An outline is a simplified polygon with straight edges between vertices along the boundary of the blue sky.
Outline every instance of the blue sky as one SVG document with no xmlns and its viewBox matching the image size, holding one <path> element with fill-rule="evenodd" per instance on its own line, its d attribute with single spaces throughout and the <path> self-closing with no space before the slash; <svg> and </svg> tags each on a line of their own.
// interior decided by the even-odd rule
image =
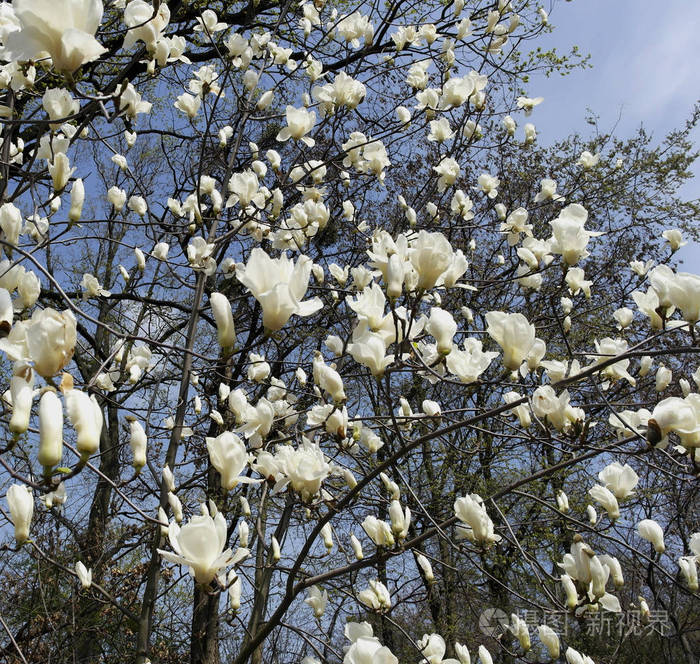
<svg viewBox="0 0 700 664">
<path fill-rule="evenodd" d="M 555 28 L 554 32 L 542 38 L 541 47 L 548 48 L 554 46 L 563 53 L 569 52 L 572 45 L 577 44 L 583 53 L 590 53 L 593 68 L 577 70 L 565 77 L 532 78 L 528 91 L 529 96 L 544 96 L 546 101 L 536 109 L 531 119 L 536 124 L 539 140 L 548 142 L 565 136 L 573 130 L 585 130 L 585 109 L 589 108 L 599 116 L 603 130 L 611 130 L 617 121 L 616 133 L 621 136 L 630 135 L 641 123 L 659 139 L 668 131 L 683 124 L 700 95 L 700 58 L 698 54 L 700 15 L 700 2 L 695 0 L 576 0 L 569 2 L 558 0 L 550 13 L 550 22 Z M 700 244 L 683 248 L 679 253 L 688 271 L 700 272 Z M 695 167 L 696 179 L 684 187 L 683 194 L 689 198 L 700 198 L 700 165 Z M 695 132 L 696 143 L 700 144 L 700 131 Z"/>
</svg>

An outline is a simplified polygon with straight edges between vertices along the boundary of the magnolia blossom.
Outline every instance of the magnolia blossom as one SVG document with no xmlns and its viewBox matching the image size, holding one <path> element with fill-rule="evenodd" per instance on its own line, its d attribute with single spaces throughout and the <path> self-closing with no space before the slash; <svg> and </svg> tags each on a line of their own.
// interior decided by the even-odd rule
<svg viewBox="0 0 700 664">
<path fill-rule="evenodd" d="M 123 47 L 128 50 L 138 41 L 144 42 L 150 51 L 154 51 L 157 43 L 161 39 L 170 19 L 170 11 L 166 3 L 161 2 L 154 16 L 154 6 L 144 0 L 131 0 L 124 11 L 123 21 L 129 29 L 125 37 Z"/>
<path fill-rule="evenodd" d="M 595 167 L 599 162 L 600 156 L 597 152 L 594 156 L 589 150 L 584 150 L 581 154 L 577 162 L 577 165 L 585 169 L 591 169 Z"/>
<path fill-rule="evenodd" d="M 437 342 L 437 349 L 439 354 L 443 355 L 447 355 L 451 352 L 453 343 L 453 338 L 457 330 L 457 325 L 450 313 L 438 307 L 433 307 L 430 311 L 430 316 L 425 326 L 425 331 L 433 336 Z"/>
<path fill-rule="evenodd" d="M 39 431 L 40 435 L 37 459 L 42 466 L 49 469 L 59 464 L 62 458 L 63 444 L 63 407 L 58 397 L 54 391 L 48 390 L 42 395 L 39 406 Z"/>
<path fill-rule="evenodd" d="M 459 535 L 488 549 L 492 544 L 500 541 L 501 537 L 495 533 L 493 523 L 487 513 L 483 503 L 483 499 L 476 493 L 455 499 L 454 508 L 455 514 L 463 525 L 457 527 Z"/>
<path fill-rule="evenodd" d="M 510 213 L 505 220 L 499 227 L 500 232 L 507 234 L 507 239 L 509 246 L 515 246 L 520 240 L 521 233 L 528 237 L 532 237 L 532 225 L 527 223 L 529 214 L 525 208 L 519 207 Z M 505 217 L 505 205 L 502 208 L 497 208 L 497 212 L 500 209 Z"/>
<path fill-rule="evenodd" d="M 557 193 L 557 183 L 555 180 L 548 178 L 541 179 L 540 185 L 541 189 L 535 197 L 534 202 L 538 203 L 549 200 L 556 202 L 564 202 L 565 197 Z"/>
<path fill-rule="evenodd" d="M 133 416 L 126 416 L 130 426 L 130 436 L 129 443 L 133 456 L 132 464 L 137 472 L 145 465 L 147 460 L 146 456 L 147 448 L 147 436 L 143 427 Z"/>
<path fill-rule="evenodd" d="M 613 462 L 600 471 L 598 475 L 599 479 L 603 485 L 613 493 L 618 500 L 624 500 L 634 494 L 634 490 L 639 480 L 639 478 L 633 469 L 627 464 L 623 465 L 618 462 Z"/>
<path fill-rule="evenodd" d="M 321 353 L 316 351 L 313 362 L 313 373 L 314 381 L 318 387 L 326 393 L 336 402 L 343 402 L 347 399 L 344 389 L 343 381 L 340 375 L 336 370 L 334 365 L 329 366 L 324 362 Z"/>
<path fill-rule="evenodd" d="M 66 410 L 70 421 L 76 432 L 76 446 L 81 455 L 81 459 L 85 460 L 98 450 L 103 424 L 103 414 L 94 394 L 89 396 L 86 392 L 75 389 L 68 389 L 65 393 Z"/>
<path fill-rule="evenodd" d="M 511 624 L 509 629 L 518 640 L 523 651 L 526 652 L 531 649 L 531 642 L 528 628 L 526 622 L 516 614 L 511 614 Z"/>
<path fill-rule="evenodd" d="M 203 514 L 192 517 L 182 528 L 174 521 L 169 524 L 168 537 L 174 553 L 158 549 L 158 553 L 167 561 L 182 565 L 186 565 L 197 583 L 204 584 L 210 583 L 219 571 L 235 563 L 247 554 L 247 550 L 241 549 L 234 555 L 231 549 L 225 549 L 227 537 L 227 526 L 223 515 L 218 511 L 213 519 L 204 505 L 202 507 Z"/>
<path fill-rule="evenodd" d="M 498 352 L 494 351 L 483 352 L 481 339 L 469 337 L 464 340 L 461 348 L 456 345 L 453 346 L 446 360 L 446 364 L 449 371 L 460 379 L 463 383 L 467 384 L 475 382 L 479 377 L 490 365 L 494 358 L 498 356 Z"/>
<path fill-rule="evenodd" d="M 560 643 L 559 638 L 555 631 L 550 627 L 546 625 L 540 625 L 537 629 L 540 640 L 548 650 L 550 657 L 554 660 L 558 660 L 560 653 Z"/>
<path fill-rule="evenodd" d="M 434 287 L 441 275 L 450 267 L 453 257 L 453 250 L 447 238 L 442 233 L 432 233 L 425 231 L 420 231 L 417 238 L 410 248 L 408 255 L 412 266 L 418 274 L 417 289 L 428 289 Z"/>
<path fill-rule="evenodd" d="M 445 640 L 438 634 L 424 634 L 422 639 L 417 642 L 417 645 L 425 659 L 422 660 L 422 664 L 459 664 L 455 659 L 445 659 L 446 645 Z"/>
<path fill-rule="evenodd" d="M 347 350 L 356 362 L 365 366 L 369 369 L 373 376 L 380 378 L 384 375 L 386 369 L 394 360 L 394 354 L 386 355 L 386 339 L 384 335 L 371 332 L 366 324 L 361 323 L 355 330 L 353 334 L 352 343 L 348 344 Z"/>
<path fill-rule="evenodd" d="M 320 491 L 322 483 L 331 472 L 331 467 L 321 449 L 316 445 L 306 441 L 296 449 L 290 446 L 282 446 L 278 447 L 275 459 L 280 473 L 286 478 L 276 487 L 277 491 L 288 483 L 294 491 L 300 494 L 302 500 L 308 501 Z"/>
<path fill-rule="evenodd" d="M 306 110 L 305 108 L 298 108 L 288 105 L 286 108 L 286 114 L 287 126 L 280 130 L 276 137 L 278 141 L 283 142 L 293 138 L 301 141 L 309 147 L 313 147 L 315 143 L 314 139 L 306 135 L 311 131 L 316 121 L 316 116 L 315 112 Z"/>
<path fill-rule="evenodd" d="M 613 521 L 620 517 L 620 512 L 618 502 L 616 496 L 608 488 L 595 484 L 589 491 L 589 495 L 607 511 L 609 519 Z"/>
<path fill-rule="evenodd" d="M 216 437 L 206 437 L 206 444 L 212 466 L 221 474 L 221 487 L 229 491 L 233 489 L 239 484 L 254 483 L 258 481 L 241 475 L 248 465 L 249 457 L 244 444 L 239 437 L 228 430 Z"/>
<path fill-rule="evenodd" d="M 517 97 L 517 107 L 524 110 L 526 116 L 529 116 L 534 108 L 536 106 L 540 104 L 544 101 L 543 97 L 530 98 L 523 96 Z"/>
<path fill-rule="evenodd" d="M 559 490 L 556 495 L 557 507 L 562 513 L 569 512 L 570 508 L 567 494 L 563 490 Z"/>
<path fill-rule="evenodd" d="M 358 637 L 346 652 L 343 660 L 343 664 L 399 664 L 398 658 L 396 658 L 388 647 L 382 645 L 377 638 L 370 635 Z"/>
<path fill-rule="evenodd" d="M 317 618 L 321 618 L 323 615 L 328 602 L 328 593 L 324 590 L 322 591 L 319 587 L 314 585 L 308 589 L 308 597 L 303 601 L 313 609 L 314 615 Z"/>
<path fill-rule="evenodd" d="M 219 345 L 223 348 L 230 348 L 234 346 L 236 338 L 231 304 L 226 296 L 219 292 L 215 292 L 210 294 L 210 303 L 217 327 L 217 333 Z"/>
<path fill-rule="evenodd" d="M 321 112 L 323 116 L 332 115 L 339 107 L 344 106 L 350 109 L 356 108 L 365 97 L 366 91 L 364 84 L 354 79 L 341 70 L 335 78 L 332 84 L 327 84 L 323 86 L 317 86 L 312 89 L 312 97 L 321 103 Z"/>
<path fill-rule="evenodd" d="M 498 197 L 498 186 L 500 185 L 500 181 L 498 178 L 487 173 L 482 173 L 478 178 L 477 182 L 483 193 L 484 193 L 491 199 Z"/>
<path fill-rule="evenodd" d="M 10 518 L 14 526 L 15 534 L 15 538 L 18 544 L 24 543 L 29 537 L 29 532 L 31 520 L 33 515 L 34 501 L 30 488 L 22 484 L 14 484 L 7 489 L 6 498 L 10 511 Z"/>
<path fill-rule="evenodd" d="M 459 164 L 455 159 L 449 157 L 445 157 L 432 169 L 439 175 L 438 184 L 438 191 L 442 192 L 454 184 L 461 174 L 461 170 Z"/>
<path fill-rule="evenodd" d="M 614 339 L 607 337 L 599 341 L 594 340 L 597 355 L 587 356 L 595 361 L 592 366 L 611 360 L 610 359 L 623 354 L 627 351 L 628 347 L 627 341 L 623 339 Z M 632 386 L 636 385 L 636 379 L 631 376 L 627 370 L 630 364 L 630 359 L 624 359 L 607 365 L 601 372 L 601 374 L 613 381 L 624 379 Z"/>
<path fill-rule="evenodd" d="M 679 437 L 682 445 L 689 448 L 694 448 L 700 446 L 700 399 L 695 395 L 691 394 L 684 399 L 677 397 L 670 397 L 662 400 L 655 406 L 648 421 L 648 427 L 647 438 L 654 444 L 665 444 L 668 434 L 672 432 L 676 433 Z"/>
<path fill-rule="evenodd" d="M 37 301 L 41 292 L 41 283 L 35 273 L 31 271 L 26 271 L 20 278 L 17 285 L 17 290 L 19 298 L 17 304 L 23 309 L 31 308 Z M 7 323 L 7 332 L 12 323 L 12 306 L 8 292 L 0 289 L 0 332 Z M 3 297 L 3 293 L 7 293 L 7 298 Z"/>
<path fill-rule="evenodd" d="M 545 419 L 559 431 L 568 431 L 576 422 L 582 422 L 585 418 L 585 414 L 582 408 L 573 408 L 569 402 L 569 394 L 566 389 L 557 396 L 551 385 L 542 385 L 533 392 L 532 399 L 532 408 L 534 413 L 538 418 Z"/>
<path fill-rule="evenodd" d="M 391 525 L 384 521 L 380 520 L 372 515 L 368 515 L 362 523 L 362 528 L 375 545 L 379 547 L 385 547 L 390 548 L 394 546 L 395 542 L 393 531 Z"/>
<path fill-rule="evenodd" d="M 404 540 L 407 536 L 411 520 L 411 510 L 407 507 L 403 508 L 398 500 L 392 500 L 389 509 L 389 513 L 391 520 L 391 525 L 392 531 L 400 541 Z"/>
<path fill-rule="evenodd" d="M 300 256 L 295 264 L 285 254 L 273 260 L 262 248 L 256 247 L 251 252 L 247 264 L 236 264 L 236 277 L 253 295 L 263 308 L 263 325 L 272 332 L 281 329 L 293 314 L 308 316 L 319 310 L 322 306 L 321 300 L 317 298 L 301 302 L 307 289 L 311 271 L 311 259 L 304 255 Z"/>
<path fill-rule="evenodd" d="M 10 379 L 10 395 L 12 407 L 12 415 L 10 419 L 9 426 L 10 431 L 16 436 L 26 432 L 29 426 L 30 419 L 33 400 L 33 390 L 35 379 L 35 374 L 31 367 L 25 362 L 19 361 L 14 364 L 12 377 Z"/>
<path fill-rule="evenodd" d="M 12 5 L 19 29 L 9 33 L 4 41 L 4 59 L 21 61 L 40 60 L 48 54 L 56 70 L 70 74 L 84 64 L 98 59 L 107 50 L 94 38 L 101 21 L 103 12 L 103 4 L 101 0 L 63 0 L 59 3 L 48 0 L 13 0 Z"/>
<path fill-rule="evenodd" d="M 678 229 L 667 229 L 662 233 L 662 237 L 667 241 L 672 251 L 676 251 L 688 243 L 682 239 L 682 232 Z"/>
<path fill-rule="evenodd" d="M 496 311 L 486 313 L 487 332 L 501 347 L 503 351 L 503 363 L 506 368 L 512 371 L 517 371 L 528 355 L 535 341 L 535 328 L 522 313 L 508 313 Z"/>
<path fill-rule="evenodd" d="M 582 268 L 574 267 L 570 267 L 567 271 L 565 280 L 571 294 L 575 295 L 582 291 L 587 299 L 591 297 L 591 286 L 593 282 L 589 280 L 585 280 L 585 273 Z"/>
<path fill-rule="evenodd" d="M 75 566 L 75 571 L 77 575 L 83 589 L 89 589 L 92 584 L 92 569 L 87 569 L 82 561 L 78 561 Z"/>
<path fill-rule="evenodd" d="M 665 549 L 664 540 L 664 532 L 660 525 L 655 521 L 651 519 L 644 519 L 637 524 L 637 529 L 639 536 L 651 543 L 657 553 L 664 553 Z"/>
<path fill-rule="evenodd" d="M 385 585 L 378 580 L 370 580 L 368 588 L 358 593 L 358 600 L 368 608 L 379 611 L 391 609 L 391 600 L 389 592 Z"/>
<path fill-rule="evenodd" d="M 693 592 L 697 592 L 699 587 L 698 581 L 697 560 L 697 556 L 687 556 L 683 557 L 680 557 L 678 561 L 679 567 L 685 579 L 689 589 Z"/>
<path fill-rule="evenodd" d="M 192 95 L 188 93 L 183 93 L 178 96 L 174 106 L 179 110 L 187 115 L 191 119 L 196 118 L 202 103 L 201 97 Z"/>
<path fill-rule="evenodd" d="M 0 340 L 0 350 L 4 350 L 10 359 L 15 360 L 31 361 L 38 374 L 45 378 L 53 377 L 66 366 L 72 357 L 77 339 L 76 320 L 72 312 L 68 310 L 61 313 L 51 308 L 34 311 L 30 320 L 15 323 L 7 337 Z"/>
<path fill-rule="evenodd" d="M 374 28 L 368 16 L 365 16 L 357 11 L 342 18 L 336 25 L 336 33 L 340 36 L 354 48 L 358 48 L 360 44 L 359 41 L 361 37 L 364 41 L 366 45 L 371 43 L 374 35 Z"/>
<path fill-rule="evenodd" d="M 585 250 L 590 238 L 600 235 L 601 233 L 585 230 L 584 225 L 588 216 L 587 210 L 579 204 L 571 204 L 562 209 L 558 218 L 550 222 L 552 229 L 552 237 L 550 241 L 550 251 L 555 254 L 560 254 L 567 265 L 573 265 L 590 254 Z"/>
<path fill-rule="evenodd" d="M 493 664 L 493 660 L 491 655 L 486 647 L 481 644 L 478 649 L 478 653 L 481 664 Z"/>
</svg>

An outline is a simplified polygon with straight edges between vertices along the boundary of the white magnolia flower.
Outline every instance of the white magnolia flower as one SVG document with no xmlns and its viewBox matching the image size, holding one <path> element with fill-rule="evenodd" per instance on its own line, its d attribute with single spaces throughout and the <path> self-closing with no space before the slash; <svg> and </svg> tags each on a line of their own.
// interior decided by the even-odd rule
<svg viewBox="0 0 700 664">
<path fill-rule="evenodd" d="M 661 527 L 657 522 L 651 519 L 644 519 L 637 524 L 637 531 L 640 536 L 651 543 L 657 553 L 664 553 L 665 550 L 663 529 Z"/>
<path fill-rule="evenodd" d="M 693 592 L 697 592 L 699 587 L 698 581 L 697 560 L 697 556 L 687 556 L 683 557 L 680 557 L 678 561 L 679 567 L 685 579 L 689 589 Z"/>
<path fill-rule="evenodd" d="M 29 538 L 29 532 L 31 520 L 33 515 L 34 501 L 30 488 L 22 484 L 14 484 L 7 489 L 6 498 L 10 511 L 10 518 L 14 526 L 15 534 L 15 538 L 18 544 L 21 544 Z"/>
<path fill-rule="evenodd" d="M 456 516 L 463 525 L 458 527 L 458 535 L 487 548 L 502 539 L 499 535 L 495 534 L 493 523 L 487 513 L 483 503 L 483 499 L 477 493 L 455 499 L 454 508 Z"/>
<path fill-rule="evenodd" d="M 328 602 L 328 593 L 324 590 L 322 591 L 318 586 L 314 585 L 308 589 L 308 597 L 303 601 L 313 609 L 315 618 L 321 618 L 323 615 Z"/>
<path fill-rule="evenodd" d="M 500 181 L 498 178 L 487 173 L 482 173 L 478 178 L 477 182 L 482 192 L 486 194 L 491 199 L 498 197 L 498 186 L 500 185 Z"/>
<path fill-rule="evenodd" d="M 220 570 L 234 564 L 247 555 L 247 550 L 240 549 L 234 554 L 231 549 L 225 549 L 227 537 L 226 521 L 220 511 L 212 518 L 203 504 L 202 508 L 203 514 L 192 517 L 182 528 L 174 521 L 169 524 L 168 535 L 174 553 L 158 549 L 158 553 L 166 560 L 178 564 L 188 566 L 190 573 L 199 584 L 209 584 Z"/>
<path fill-rule="evenodd" d="M 147 451 L 147 436 L 143 427 L 133 416 L 126 416 L 130 426 L 130 436 L 129 443 L 133 458 L 132 464 L 137 472 L 146 464 L 147 459 L 146 455 Z"/>
<path fill-rule="evenodd" d="M 387 647 L 382 645 L 377 638 L 370 635 L 371 636 L 360 636 L 355 639 L 353 643 L 346 652 L 343 660 L 343 664 L 399 664 L 399 661 Z"/>
<path fill-rule="evenodd" d="M 197 17 L 197 24 L 194 28 L 194 32 L 204 32 L 210 36 L 217 32 L 227 29 L 228 25 L 222 22 L 219 22 L 216 14 L 212 9 L 207 9 L 202 12 L 201 17 Z"/>
<path fill-rule="evenodd" d="M 129 29 L 124 39 L 123 47 L 128 50 L 138 41 L 143 41 L 151 52 L 155 51 L 156 45 L 161 39 L 170 19 L 170 11 L 167 4 L 162 1 L 159 5 L 154 17 L 154 6 L 144 0 L 131 0 L 125 9 L 123 20 Z"/>
<path fill-rule="evenodd" d="M 48 390 L 41 396 L 39 407 L 39 447 L 37 459 L 41 465 L 49 470 L 61 462 L 63 447 L 63 407 L 58 397 L 54 391 Z"/>
<path fill-rule="evenodd" d="M 475 382 L 480 376 L 490 365 L 493 359 L 498 356 L 498 352 L 494 351 L 483 352 L 481 339 L 468 337 L 464 341 L 461 348 L 456 345 L 453 346 L 446 360 L 446 364 L 449 371 L 460 379 L 463 383 L 467 384 Z"/>
<path fill-rule="evenodd" d="M 668 242 L 670 247 L 672 251 L 676 251 L 687 244 L 687 241 L 683 241 L 682 234 L 679 229 L 667 229 L 662 233 L 662 237 Z"/>
<path fill-rule="evenodd" d="M 394 546 L 395 542 L 394 535 L 390 524 L 372 515 L 368 515 L 361 524 L 364 531 L 376 546 L 390 548 Z"/>
<path fill-rule="evenodd" d="M 241 439 L 231 432 L 226 431 L 216 437 L 206 437 L 206 444 L 212 466 L 221 474 L 221 486 L 228 491 L 233 489 L 239 484 L 254 483 L 259 481 L 241 475 L 248 465 L 249 461 L 249 455 Z"/>
<path fill-rule="evenodd" d="M 98 59 L 107 50 L 94 38 L 101 21 L 103 12 L 103 4 L 101 0 L 64 0 L 58 3 L 47 0 L 14 0 L 12 6 L 20 29 L 9 32 L 4 41 L 4 59 L 21 61 L 40 60 L 48 54 L 56 70 L 70 74 L 84 64 Z"/>
<path fill-rule="evenodd" d="M 454 254 L 451 244 L 442 233 L 433 233 L 421 230 L 416 239 L 411 245 L 408 254 L 411 265 L 418 275 L 418 280 L 416 285 L 417 289 L 429 289 L 435 286 L 443 273 L 450 268 L 453 260 Z"/>
<path fill-rule="evenodd" d="M 234 346 L 236 339 L 235 330 L 231 305 L 227 297 L 218 291 L 210 294 L 210 303 L 217 327 L 217 334 L 219 345 L 223 348 L 230 348 Z"/>
<path fill-rule="evenodd" d="M 61 313 L 51 308 L 36 310 L 29 321 L 21 321 L 14 324 L 8 336 L 0 341 L 0 350 L 4 350 L 10 359 L 17 361 L 31 361 L 38 374 L 45 378 L 54 376 L 65 367 L 72 358 L 77 338 L 76 320 L 72 312 L 68 310 Z"/>
<path fill-rule="evenodd" d="M 613 493 L 618 500 L 624 500 L 634 494 L 634 489 L 640 479 L 630 465 L 627 464 L 623 465 L 618 462 L 613 462 L 600 471 L 598 475 L 599 479 L 603 485 Z"/>
<path fill-rule="evenodd" d="M 276 488 L 279 489 L 288 483 L 294 491 L 300 494 L 302 500 L 307 501 L 320 492 L 323 481 L 327 478 L 331 471 L 331 467 L 319 446 L 307 441 L 298 447 L 284 446 L 278 447 L 275 459 L 278 470 L 286 479 Z"/>
<path fill-rule="evenodd" d="M 517 97 L 517 107 L 524 110 L 526 116 L 529 116 L 534 108 L 536 106 L 540 104 L 544 101 L 543 97 L 530 98 L 523 96 Z"/>
<path fill-rule="evenodd" d="M 316 121 L 316 113 L 303 108 L 298 108 L 288 105 L 286 108 L 286 113 L 287 127 L 283 127 L 277 135 L 277 140 L 281 142 L 287 141 L 291 138 L 302 141 L 309 147 L 313 147 L 315 143 L 314 139 L 306 135 L 309 133 L 314 126 Z"/>
<path fill-rule="evenodd" d="M 576 163 L 579 166 L 586 170 L 594 168 L 599 163 L 600 157 L 600 153 L 592 154 L 590 151 L 586 150 L 581 153 L 579 158 Z"/>
<path fill-rule="evenodd" d="M 273 260 L 262 248 L 256 247 L 251 252 L 247 264 L 238 264 L 236 268 L 236 277 L 253 295 L 263 308 L 263 324 L 268 330 L 275 331 L 281 329 L 293 314 L 308 316 L 319 310 L 323 306 L 319 297 L 301 302 L 307 290 L 311 271 L 311 259 L 304 255 L 300 256 L 295 264 L 285 254 Z"/>
<path fill-rule="evenodd" d="M 370 580 L 368 588 L 358 593 L 358 600 L 368 608 L 379 611 L 391 609 L 391 598 L 388 590 L 384 584 L 378 580 Z"/>
<path fill-rule="evenodd" d="M 564 202 L 565 198 L 561 195 L 556 193 L 557 189 L 557 184 L 555 180 L 547 178 L 541 180 L 540 185 L 541 189 L 535 197 L 534 202 L 537 203 L 549 200 L 556 202 Z"/>
<path fill-rule="evenodd" d="M 75 566 L 75 571 L 83 589 L 89 589 L 92 584 L 92 569 L 87 569 L 82 561 L 78 561 Z"/>
<path fill-rule="evenodd" d="M 525 316 L 519 313 L 508 313 L 496 311 L 486 313 L 487 332 L 501 347 L 503 351 L 503 363 L 506 368 L 512 371 L 517 371 L 525 360 L 535 342 L 535 326 L 531 325 Z"/>
<path fill-rule="evenodd" d="M 552 660 L 558 660 L 560 653 L 560 643 L 559 638 L 555 631 L 550 627 L 546 625 L 541 625 L 537 627 L 539 639 L 546 647 Z"/>
<path fill-rule="evenodd" d="M 620 515 L 619 507 L 617 499 L 613 492 L 603 486 L 595 484 L 588 492 L 590 496 L 606 510 L 611 521 L 616 520 Z"/>
<path fill-rule="evenodd" d="M 94 395 L 89 395 L 85 392 L 75 389 L 67 389 L 65 393 L 65 399 L 66 411 L 70 421 L 76 432 L 76 447 L 81 454 L 81 459 L 85 460 L 99 449 L 101 433 L 104 421 L 102 411 Z"/>
<path fill-rule="evenodd" d="M 562 209 L 558 218 L 550 222 L 552 229 L 552 236 L 550 240 L 550 251 L 554 254 L 560 254 L 567 265 L 574 265 L 589 255 L 586 248 L 590 238 L 600 235 L 601 233 L 585 230 L 584 225 L 588 217 L 588 212 L 584 207 L 578 204 L 571 204 Z"/>
</svg>

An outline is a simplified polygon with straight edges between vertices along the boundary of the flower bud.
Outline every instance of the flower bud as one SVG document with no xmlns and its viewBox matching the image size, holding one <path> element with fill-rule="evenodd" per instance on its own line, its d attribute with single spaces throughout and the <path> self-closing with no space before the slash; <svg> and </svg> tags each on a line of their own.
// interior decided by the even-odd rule
<svg viewBox="0 0 700 664">
<path fill-rule="evenodd" d="M 80 219 L 85 198 L 85 191 L 82 179 L 76 179 L 73 184 L 70 195 L 71 205 L 69 212 L 69 220 L 72 222 L 78 222 Z"/>
<path fill-rule="evenodd" d="M 92 569 L 87 569 L 82 561 L 78 561 L 75 566 L 75 571 L 81 583 L 82 589 L 89 589 L 92 584 Z"/>
<path fill-rule="evenodd" d="M 272 561 L 276 563 L 281 559 L 281 552 L 279 543 L 276 537 L 272 535 L 271 541 L 272 557 Z"/>
<path fill-rule="evenodd" d="M 27 431 L 29 424 L 33 399 L 34 372 L 30 366 L 22 362 L 16 362 L 14 369 L 14 374 L 10 380 L 10 392 L 12 403 L 12 414 L 9 425 L 10 431 L 14 434 L 21 434 Z"/>
<path fill-rule="evenodd" d="M 235 344 L 236 337 L 231 305 L 227 297 L 221 293 L 215 292 L 210 295 L 210 303 L 217 327 L 217 333 L 219 345 L 223 348 L 232 348 Z"/>
<path fill-rule="evenodd" d="M 47 470 L 59 464 L 62 458 L 63 436 L 63 409 L 59 398 L 53 390 L 49 389 L 41 396 L 39 407 L 39 429 L 40 437 L 38 455 L 38 461 Z"/>
<path fill-rule="evenodd" d="M 10 511 L 10 519 L 14 525 L 16 542 L 20 544 L 24 543 L 29 537 L 29 532 L 34 506 L 33 496 L 30 489 L 24 485 L 20 484 L 13 484 L 7 491 L 6 497 Z"/>
<path fill-rule="evenodd" d="M 137 474 L 146 463 L 147 437 L 142 425 L 134 418 L 130 416 L 126 418 L 130 424 L 130 437 L 129 444 L 134 458 L 132 462 Z"/>
<path fill-rule="evenodd" d="M 65 392 L 66 409 L 69 419 L 77 434 L 76 446 L 81 455 L 81 460 L 85 461 L 99 449 L 100 439 L 103 423 L 102 411 L 94 395 L 90 396 L 86 393 L 76 389 L 70 389 Z"/>
</svg>

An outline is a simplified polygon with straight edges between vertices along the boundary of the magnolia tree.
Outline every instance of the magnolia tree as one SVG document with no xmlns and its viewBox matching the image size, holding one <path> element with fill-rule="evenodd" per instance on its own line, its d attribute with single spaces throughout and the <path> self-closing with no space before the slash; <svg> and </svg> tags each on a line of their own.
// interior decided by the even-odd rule
<svg viewBox="0 0 700 664">
<path fill-rule="evenodd" d="M 552 9 L 527 0 L 361 3 L 327 0 L 191 1 L 14 0 L 0 4 L 2 124 L 0 314 L 4 416 L 0 452 L 1 659 L 10 662 L 299 663 L 692 662 L 698 651 L 700 376 L 695 326 L 700 316 L 700 276 L 678 270 L 674 257 L 699 210 L 675 195 L 695 156 L 688 138 L 698 115 L 656 147 L 644 131 L 625 141 L 602 132 L 546 148 L 537 146 L 537 73 L 564 73 L 585 60 L 535 48 Z"/>
</svg>

